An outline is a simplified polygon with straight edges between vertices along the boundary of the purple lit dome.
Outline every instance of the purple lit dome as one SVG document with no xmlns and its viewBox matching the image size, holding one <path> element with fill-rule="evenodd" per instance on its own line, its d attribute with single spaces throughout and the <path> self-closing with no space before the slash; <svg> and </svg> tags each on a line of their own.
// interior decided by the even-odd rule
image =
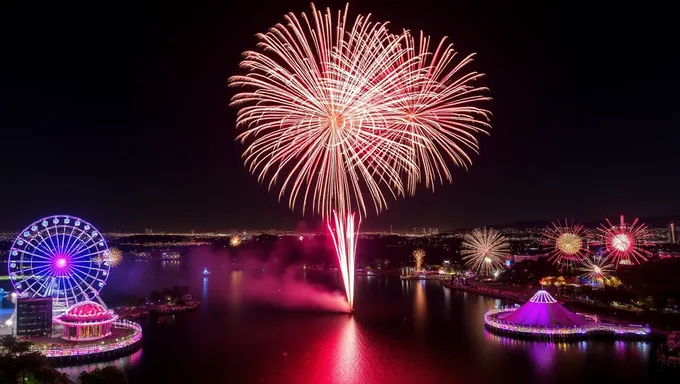
<svg viewBox="0 0 680 384">
<path fill-rule="evenodd" d="M 555 328 L 573 327 L 585 325 L 588 321 L 583 317 L 569 311 L 560 304 L 545 290 L 538 290 L 529 301 L 516 310 L 505 315 L 499 316 L 498 320 L 519 325 L 536 327 Z"/>
</svg>

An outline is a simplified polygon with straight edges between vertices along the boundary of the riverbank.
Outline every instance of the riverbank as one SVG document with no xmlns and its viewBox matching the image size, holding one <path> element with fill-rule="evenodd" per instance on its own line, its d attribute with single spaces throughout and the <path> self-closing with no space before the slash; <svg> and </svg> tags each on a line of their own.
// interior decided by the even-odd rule
<svg viewBox="0 0 680 384">
<path fill-rule="evenodd" d="M 191 301 L 184 304 L 171 305 L 163 304 L 155 304 L 131 307 L 120 307 L 114 308 L 114 311 L 121 319 L 134 320 L 146 317 L 150 314 L 167 315 L 195 310 L 200 306 L 200 301 Z"/>
<path fill-rule="evenodd" d="M 530 296 L 525 293 L 506 290 L 494 287 L 490 287 L 479 284 L 466 284 L 468 285 L 457 284 L 449 280 L 447 281 L 441 281 L 441 285 L 447 288 L 465 291 L 487 296 L 515 301 L 521 304 L 527 301 Z"/>
<path fill-rule="evenodd" d="M 663 340 L 665 341 L 670 331 L 662 324 L 657 324 L 645 318 L 639 313 L 620 313 L 621 311 L 615 308 L 610 308 L 591 304 L 555 295 L 555 298 L 559 300 L 564 306 L 575 312 L 586 312 L 596 315 L 601 319 L 608 322 L 617 323 L 625 323 L 648 324 L 651 329 L 651 334 L 654 339 Z M 528 300 L 533 292 L 523 292 L 520 290 L 529 290 L 525 288 L 516 287 L 517 290 L 513 291 L 499 286 L 488 286 L 480 284 L 468 284 L 464 285 L 455 283 L 450 281 L 442 281 L 441 285 L 447 288 L 459 290 L 502 299 L 510 300 L 522 304 Z"/>
</svg>

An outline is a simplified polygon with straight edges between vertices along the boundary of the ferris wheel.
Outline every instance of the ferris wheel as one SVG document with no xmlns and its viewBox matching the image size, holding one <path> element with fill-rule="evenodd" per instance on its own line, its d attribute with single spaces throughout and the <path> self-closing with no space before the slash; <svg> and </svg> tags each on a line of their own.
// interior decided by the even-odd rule
<svg viewBox="0 0 680 384">
<path fill-rule="evenodd" d="M 78 302 L 98 298 L 99 292 L 105 285 L 110 271 L 109 250 L 106 241 L 98 230 L 88 222 L 79 218 L 65 215 L 56 215 L 43 218 L 26 227 L 16 238 L 9 252 L 8 268 L 10 279 L 19 296 L 24 298 L 43 297 L 52 297 L 54 308 L 67 308 Z"/>
</svg>

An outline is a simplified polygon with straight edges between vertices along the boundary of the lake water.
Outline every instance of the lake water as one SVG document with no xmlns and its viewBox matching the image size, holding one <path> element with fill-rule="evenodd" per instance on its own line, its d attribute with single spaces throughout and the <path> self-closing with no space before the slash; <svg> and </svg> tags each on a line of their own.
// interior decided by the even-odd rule
<svg viewBox="0 0 680 384">
<path fill-rule="evenodd" d="M 519 341 L 491 334 L 483 328 L 483 314 L 487 309 L 510 302 L 442 288 L 437 282 L 401 281 L 397 278 L 357 277 L 354 316 L 303 309 L 288 309 L 242 297 L 244 286 L 258 281 L 217 262 L 198 259 L 190 264 L 128 261 L 112 273 L 102 298 L 110 305 L 131 292 L 143 295 L 153 288 L 187 285 L 203 305 L 196 311 L 144 321 L 143 348 L 133 355 L 113 362 L 127 371 L 131 383 L 450 383 L 560 383 L 593 382 L 662 382 L 666 379 L 654 362 L 652 343 L 599 340 L 573 343 L 559 343 Z M 324 289 L 340 288 L 338 275 L 308 273 L 300 277 L 308 281 L 324 282 Z M 204 279 L 200 272 L 207 262 L 213 274 Z M 85 367 L 66 369 L 74 375 Z"/>
</svg>

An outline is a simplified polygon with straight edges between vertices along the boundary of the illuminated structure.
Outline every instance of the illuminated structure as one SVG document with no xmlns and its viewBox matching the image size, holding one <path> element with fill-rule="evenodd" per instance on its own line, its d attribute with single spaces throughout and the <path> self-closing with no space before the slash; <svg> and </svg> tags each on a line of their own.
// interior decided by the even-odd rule
<svg viewBox="0 0 680 384">
<path fill-rule="evenodd" d="M 84 301 L 74 305 L 61 315 L 55 317 L 54 322 L 58 324 L 62 324 L 64 328 L 62 338 L 71 341 L 88 341 L 101 339 L 111 335 L 111 324 L 119 318 L 114 314 L 112 310 L 107 310 L 100 304 L 90 301 Z"/>
<path fill-rule="evenodd" d="M 573 219 L 570 223 L 566 218 L 563 226 L 560 221 L 554 222 L 544 230 L 543 235 L 547 240 L 550 250 L 548 254 L 550 260 L 554 263 L 559 265 L 561 270 L 563 267 L 574 268 L 575 264 L 580 263 L 589 252 L 586 239 L 586 230 L 581 224 L 574 224 Z"/>
<path fill-rule="evenodd" d="M 614 335 L 628 335 L 647 336 L 651 331 L 648 326 L 614 324 L 608 323 L 601 323 L 595 315 L 575 314 L 569 311 L 554 299 L 547 291 L 538 290 L 528 302 L 519 307 L 493 309 L 485 313 L 485 325 L 493 331 L 521 336 L 555 338 L 582 338 L 594 333 L 610 333 Z"/>
<path fill-rule="evenodd" d="M 230 86 L 242 89 L 232 98 L 231 105 L 238 107 L 237 126 L 243 130 L 237 137 L 246 147 L 243 155 L 246 167 L 271 189 L 278 183 L 280 200 L 287 195 L 290 208 L 302 205 L 303 213 L 310 209 L 327 222 L 340 264 L 349 307 L 353 306 L 356 243 L 360 221 L 372 207 L 377 213 L 386 208 L 388 196 L 397 197 L 415 193 L 416 184 L 423 182 L 428 188 L 452 179 L 447 162 L 464 167 L 471 163 L 466 151 L 477 151 L 476 133 L 487 133 L 490 113 L 476 105 L 486 100 L 485 88 L 475 85 L 481 74 L 467 70 L 471 56 L 458 60 L 451 45 L 444 40 L 431 52 L 428 37 L 423 36 L 416 42 L 407 30 L 392 34 L 385 23 L 374 22 L 365 16 L 359 16 L 353 21 L 347 18 L 347 9 L 334 15 L 329 8 L 324 14 L 312 5 L 312 13 L 299 18 L 291 13 L 285 16 L 285 23 L 277 24 L 266 33 L 258 34 L 258 51 L 246 51 L 240 67 L 248 73 L 229 78 Z"/>
<path fill-rule="evenodd" d="M 55 312 L 63 311 L 77 302 L 97 298 L 100 290 L 105 286 L 110 270 L 110 263 L 106 261 L 109 251 L 106 241 L 97 229 L 89 223 L 79 218 L 65 215 L 55 215 L 38 220 L 25 228 L 16 238 L 9 252 L 8 267 L 10 279 L 19 296 L 24 298 L 45 297 L 52 297 Z"/>
<path fill-rule="evenodd" d="M 461 253 L 468 268 L 481 275 L 490 275 L 497 271 L 502 270 L 505 266 L 505 261 L 509 254 L 510 248 L 506 238 L 497 231 L 492 228 L 477 228 L 464 236 L 463 240 Z"/>
<path fill-rule="evenodd" d="M 642 261 L 646 261 L 651 254 L 648 250 L 642 248 L 648 235 L 646 226 L 643 224 L 638 224 L 637 218 L 629 225 L 626 223 L 623 215 L 621 214 L 619 226 L 615 226 L 607 219 L 607 225 L 603 224 L 599 229 L 604 241 L 606 249 L 604 254 L 618 267 L 620 265 L 629 265 L 635 263 L 639 264 Z"/>
<path fill-rule="evenodd" d="M 9 253 L 8 267 L 10 279 L 18 294 L 17 309 L 17 327 L 25 327 L 26 332 L 20 331 L 19 335 L 40 335 L 49 337 L 52 332 L 52 322 L 64 328 L 61 339 L 51 338 L 46 341 L 36 341 L 34 348 L 49 358 L 63 359 L 104 356 L 109 356 L 133 350 L 141 342 L 142 331 L 139 324 L 119 319 L 112 311 L 106 309 L 98 294 L 105 285 L 117 251 L 111 253 L 104 238 L 96 228 L 84 220 L 66 215 L 54 215 L 39 220 L 26 227 L 15 239 Z"/>
</svg>

